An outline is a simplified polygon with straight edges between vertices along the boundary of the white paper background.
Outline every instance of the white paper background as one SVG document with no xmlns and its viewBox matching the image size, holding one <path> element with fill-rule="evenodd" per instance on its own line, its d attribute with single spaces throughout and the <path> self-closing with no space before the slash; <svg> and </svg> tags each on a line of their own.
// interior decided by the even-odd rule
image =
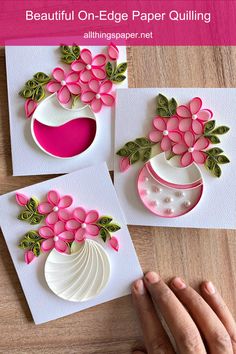
<svg viewBox="0 0 236 354">
<path fill-rule="evenodd" d="M 107 251 L 111 265 L 111 275 L 110 280 L 107 286 L 100 295 L 93 299 L 82 303 L 75 303 L 63 300 L 56 296 L 47 286 L 44 276 L 44 265 L 47 255 L 43 254 L 29 265 L 24 263 L 24 252 L 17 247 L 19 241 L 26 232 L 32 229 L 38 229 L 39 225 L 32 226 L 27 223 L 17 220 L 17 216 L 22 208 L 15 201 L 15 192 L 9 193 L 0 197 L 0 224 L 23 289 L 36 325 L 37 324 L 49 321 L 96 305 L 130 293 L 130 285 L 137 278 L 142 276 L 142 272 L 119 204 L 118 199 L 105 163 L 98 165 L 28 187 L 17 191 L 30 196 L 35 196 L 41 200 L 44 199 L 47 193 L 50 189 L 56 189 L 61 195 L 70 194 L 74 197 L 73 207 L 82 206 L 87 210 L 94 209 L 98 210 L 100 215 L 111 215 L 121 225 L 121 229 L 115 234 L 119 240 L 120 248 L 118 252 L 115 251 L 101 241 L 101 243 Z"/>
<path fill-rule="evenodd" d="M 125 143 L 138 137 L 147 136 L 152 129 L 152 120 L 155 115 L 156 105 L 156 97 L 160 92 L 170 98 L 175 97 L 179 105 L 188 103 L 191 98 L 198 96 L 202 98 L 203 102 L 203 108 L 208 108 L 212 110 L 218 125 L 227 125 L 232 129 L 220 138 L 221 142 L 218 146 L 222 148 L 231 161 L 230 164 L 222 165 L 222 175 L 219 179 L 212 177 L 204 167 L 201 168 L 205 187 L 203 196 L 199 204 L 189 213 L 181 217 L 170 219 L 162 218 L 154 215 L 145 208 L 140 200 L 136 190 L 136 181 L 139 171 L 143 165 L 141 162 L 135 164 L 127 171 L 123 173 L 119 172 L 119 156 L 115 157 L 115 187 L 128 224 L 141 225 L 179 227 L 210 228 L 236 228 L 236 114 L 236 89 L 169 88 L 152 88 L 148 89 L 128 89 L 124 91 L 118 89 L 116 113 L 115 140 L 115 151 L 118 151 Z"/>
<path fill-rule="evenodd" d="M 53 174 L 66 173 L 101 162 L 106 161 L 110 170 L 113 169 L 113 160 L 114 152 L 113 148 L 114 136 L 114 115 L 115 107 L 103 107 L 101 111 L 97 115 L 97 136 L 96 140 L 89 150 L 79 156 L 69 159 L 59 159 L 48 155 L 41 151 L 32 138 L 30 130 L 30 120 L 25 118 L 24 106 L 25 100 L 20 97 L 18 93 L 26 81 L 32 77 L 36 72 L 41 71 L 50 74 L 55 67 L 65 67 L 67 71 L 70 66 L 61 64 L 60 57 L 60 51 L 58 47 L 48 46 L 8 46 L 6 49 L 6 59 L 10 123 L 13 175 L 19 176 L 24 175 Z M 95 55 L 104 51 L 105 47 L 88 46 L 87 48 Z M 120 54 L 119 58 L 119 62 L 126 61 L 126 47 L 119 47 Z M 118 86 L 121 88 L 128 87 L 128 79 Z"/>
</svg>

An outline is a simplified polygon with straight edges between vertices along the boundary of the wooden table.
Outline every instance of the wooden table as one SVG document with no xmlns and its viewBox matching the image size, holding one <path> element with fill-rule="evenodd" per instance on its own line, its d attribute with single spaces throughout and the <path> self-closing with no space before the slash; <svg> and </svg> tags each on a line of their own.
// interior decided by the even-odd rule
<svg viewBox="0 0 236 354">
<path fill-rule="evenodd" d="M 135 313 L 129 296 L 71 315 L 43 325 L 34 325 L 33 321 L 3 237 L 0 237 L 0 354 L 32 354 L 36 353 L 53 354 L 128 354 L 134 346 L 142 340 Z M 236 316 L 236 283 L 234 274 L 236 267 L 236 232 L 232 231 L 202 230 L 169 228 L 139 227 L 129 226 L 135 247 L 144 271 L 154 269 L 167 279 L 174 275 L 181 275 L 195 287 L 202 279 L 211 279 L 221 292 L 232 311 Z M 129 69 L 129 87 L 236 87 L 236 47 L 136 47 L 128 49 Z M 8 112 L 4 51 L 2 48 L 0 58 L 0 190 L 1 194 L 48 179 L 51 176 L 17 177 L 12 177 Z"/>
</svg>

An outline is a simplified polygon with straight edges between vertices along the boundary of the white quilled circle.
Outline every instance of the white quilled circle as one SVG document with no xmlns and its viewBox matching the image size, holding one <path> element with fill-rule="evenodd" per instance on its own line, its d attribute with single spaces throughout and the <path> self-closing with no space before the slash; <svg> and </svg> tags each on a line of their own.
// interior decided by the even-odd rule
<svg viewBox="0 0 236 354">
<path fill-rule="evenodd" d="M 59 252 L 54 249 L 50 252 L 45 264 L 45 278 L 49 287 L 56 295 L 65 300 L 77 302 L 87 301 L 99 295 L 106 286 L 109 280 L 110 274 L 110 264 L 108 256 L 103 247 L 95 241 L 88 239 L 81 243 L 73 242 L 71 249 L 71 254 L 64 254 Z"/>
<path fill-rule="evenodd" d="M 172 218 L 181 216 L 191 211 L 197 205 L 201 198 L 203 191 L 203 182 L 200 170 L 196 164 L 194 163 L 187 167 L 177 167 L 173 166 L 166 160 L 165 153 L 161 153 L 147 162 L 140 172 L 137 183 L 138 193 L 145 207 L 150 211 L 160 217 Z"/>
</svg>

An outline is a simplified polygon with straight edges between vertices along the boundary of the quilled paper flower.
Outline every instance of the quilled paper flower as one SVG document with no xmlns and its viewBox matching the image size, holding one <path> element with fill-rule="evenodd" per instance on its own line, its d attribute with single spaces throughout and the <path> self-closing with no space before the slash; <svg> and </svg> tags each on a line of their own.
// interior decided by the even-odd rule
<svg viewBox="0 0 236 354">
<path fill-rule="evenodd" d="M 202 101 L 200 97 L 195 97 L 190 101 L 189 106 L 182 105 L 178 107 L 177 108 L 177 112 L 178 116 L 183 119 L 180 122 L 179 127 L 180 131 L 185 132 L 191 130 L 196 134 L 199 135 L 203 133 L 204 126 L 203 123 L 211 119 L 213 115 L 212 111 L 208 109 L 201 109 L 202 105 Z"/>
<path fill-rule="evenodd" d="M 79 73 L 80 75 L 80 80 L 85 83 L 89 82 L 92 78 L 95 78 L 99 80 L 104 80 L 106 77 L 106 73 L 104 69 L 104 68 L 106 61 L 106 56 L 103 54 L 99 54 L 93 57 L 91 51 L 88 49 L 83 49 L 80 54 L 80 59 L 79 59 L 75 61 L 71 64 L 71 69 L 75 72 Z"/>
<path fill-rule="evenodd" d="M 26 264 L 30 264 L 36 257 L 33 252 L 32 250 L 27 250 L 24 255 L 25 262 Z"/>
<path fill-rule="evenodd" d="M 120 250 L 119 249 L 119 245 L 118 241 L 116 237 L 112 236 L 109 241 L 109 245 L 116 251 Z"/>
<path fill-rule="evenodd" d="M 98 212 L 95 210 L 91 210 L 87 212 L 83 209 L 83 208 L 79 207 L 73 211 L 73 219 L 67 221 L 66 225 L 66 229 L 71 231 L 75 231 L 75 241 L 79 242 L 83 242 L 87 237 L 88 236 L 97 236 L 99 233 L 99 227 L 95 224 L 98 220 L 99 216 Z"/>
<path fill-rule="evenodd" d="M 48 83 L 46 87 L 49 92 L 53 93 L 57 92 L 57 96 L 60 103 L 65 104 L 66 104 L 70 101 L 71 95 L 71 94 L 78 95 L 80 94 L 81 90 L 81 88 L 79 82 L 79 74 L 74 72 L 73 71 L 67 74 L 66 74 L 62 68 L 57 67 L 53 70 L 52 75 L 54 79 Z"/>
<path fill-rule="evenodd" d="M 44 240 L 41 245 L 41 249 L 46 252 L 51 250 L 54 248 L 58 251 L 64 253 L 68 251 L 68 242 L 72 242 L 74 240 L 74 236 L 73 232 L 71 232 L 65 229 L 65 223 L 61 221 L 57 221 L 53 227 L 45 226 L 41 227 L 39 230 L 39 234 Z"/>
<path fill-rule="evenodd" d="M 53 225 L 59 220 L 65 221 L 69 220 L 70 216 L 69 210 L 65 210 L 72 205 L 73 200 L 71 196 L 67 195 L 60 197 L 59 193 L 54 190 L 52 190 L 48 192 L 47 197 L 48 202 L 44 202 L 39 204 L 38 209 L 39 213 L 44 214 L 48 214 L 46 218 L 46 223 L 49 225 Z"/>
<path fill-rule="evenodd" d="M 205 152 L 202 150 L 205 150 L 209 145 L 209 141 L 207 138 L 203 137 L 198 138 L 197 140 L 192 132 L 186 132 L 184 135 L 183 140 L 182 142 L 177 144 L 173 146 L 173 152 L 178 155 L 181 155 L 181 161 L 180 159 L 181 166 L 185 167 L 189 165 L 193 162 L 195 162 L 198 164 L 203 164 L 205 161 L 207 156 Z"/>
<path fill-rule="evenodd" d="M 81 97 L 81 101 L 85 103 L 89 103 L 91 106 L 92 110 L 96 113 L 100 111 L 103 105 L 107 106 L 111 106 L 114 104 L 115 100 L 114 96 L 108 93 L 111 91 L 112 87 L 112 82 L 108 80 L 104 81 L 101 83 L 97 80 L 95 79 L 93 79 L 88 82 L 89 90 L 82 92 Z"/>
<path fill-rule="evenodd" d="M 176 117 L 172 117 L 167 119 L 167 120 L 158 116 L 153 119 L 153 127 L 156 129 L 149 134 L 149 138 L 152 142 L 159 143 L 162 151 L 167 151 L 171 150 L 173 143 L 178 143 L 181 141 L 182 137 L 181 133 L 178 130 L 179 123 L 179 119 Z"/>
</svg>

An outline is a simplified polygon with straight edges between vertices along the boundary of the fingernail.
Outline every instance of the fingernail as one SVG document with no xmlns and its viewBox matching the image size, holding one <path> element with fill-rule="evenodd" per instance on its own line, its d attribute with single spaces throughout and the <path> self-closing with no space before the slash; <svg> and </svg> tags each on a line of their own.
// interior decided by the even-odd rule
<svg viewBox="0 0 236 354">
<path fill-rule="evenodd" d="M 160 281 L 160 277 L 157 273 L 153 272 L 147 272 L 149 273 L 145 274 L 145 278 L 150 284 L 154 284 Z"/>
<path fill-rule="evenodd" d="M 144 285 L 143 280 L 140 279 L 138 280 L 134 283 L 134 287 L 136 292 L 141 295 L 144 295 L 146 292 L 145 286 Z"/>
<path fill-rule="evenodd" d="M 205 290 L 210 294 L 208 295 L 212 295 L 215 294 L 216 290 L 212 282 L 208 281 L 210 282 L 206 282 L 205 285 Z"/>
<path fill-rule="evenodd" d="M 186 288 L 186 284 L 185 283 L 180 277 L 177 277 L 173 279 L 172 283 L 173 287 L 174 287 L 178 290 L 184 289 Z"/>
</svg>

